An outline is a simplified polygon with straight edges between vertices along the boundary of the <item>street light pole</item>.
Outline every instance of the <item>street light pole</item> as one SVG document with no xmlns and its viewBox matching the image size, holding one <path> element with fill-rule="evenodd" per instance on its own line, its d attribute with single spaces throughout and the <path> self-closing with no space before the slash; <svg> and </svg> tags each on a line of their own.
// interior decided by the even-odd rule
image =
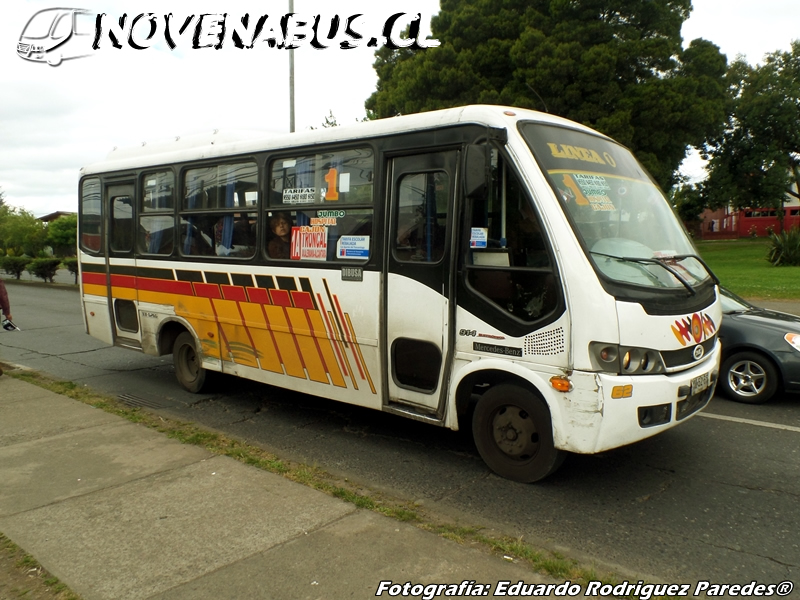
<svg viewBox="0 0 800 600">
<path fill-rule="evenodd" d="M 289 52 L 289 97 L 290 105 L 289 124 L 291 133 L 295 132 L 295 104 L 294 81 L 294 49 L 290 47 Z M 289 0 L 289 12 L 294 13 L 294 0 Z"/>
</svg>

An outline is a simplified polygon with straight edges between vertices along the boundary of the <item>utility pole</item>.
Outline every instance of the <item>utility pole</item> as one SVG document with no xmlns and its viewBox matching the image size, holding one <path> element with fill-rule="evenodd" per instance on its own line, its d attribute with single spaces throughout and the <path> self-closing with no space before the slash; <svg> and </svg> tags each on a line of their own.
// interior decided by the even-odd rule
<svg viewBox="0 0 800 600">
<path fill-rule="evenodd" d="M 289 124 L 291 133 L 295 132 L 295 104 L 294 81 L 294 49 L 290 47 L 289 52 L 289 99 L 290 105 Z M 289 12 L 294 14 L 294 0 L 289 0 Z"/>
</svg>

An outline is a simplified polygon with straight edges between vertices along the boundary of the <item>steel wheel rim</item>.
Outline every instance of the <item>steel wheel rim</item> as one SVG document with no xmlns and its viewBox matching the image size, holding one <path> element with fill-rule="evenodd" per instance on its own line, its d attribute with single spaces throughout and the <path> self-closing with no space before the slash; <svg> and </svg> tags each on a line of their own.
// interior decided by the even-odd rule
<svg viewBox="0 0 800 600">
<path fill-rule="evenodd" d="M 193 381 L 197 378 L 199 371 L 199 367 L 197 359 L 197 354 L 191 346 L 187 345 L 182 348 L 181 356 L 184 373 Z"/>
<path fill-rule="evenodd" d="M 730 388 L 738 395 L 746 397 L 753 397 L 758 395 L 763 392 L 767 384 L 767 378 L 766 373 L 762 367 L 756 362 L 747 360 L 740 361 L 732 365 L 728 373 L 728 380 Z"/>
<path fill-rule="evenodd" d="M 491 428 L 492 436 L 498 449 L 506 456 L 514 460 L 522 461 L 531 459 L 538 453 L 540 445 L 538 431 L 530 414 L 522 408 L 512 405 L 507 405 L 498 409 L 494 414 L 491 421 Z"/>
</svg>

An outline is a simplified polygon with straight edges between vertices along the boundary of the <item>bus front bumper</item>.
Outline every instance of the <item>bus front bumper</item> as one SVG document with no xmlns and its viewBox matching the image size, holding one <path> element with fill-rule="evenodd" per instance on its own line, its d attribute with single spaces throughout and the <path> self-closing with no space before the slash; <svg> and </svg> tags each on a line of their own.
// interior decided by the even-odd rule
<svg viewBox="0 0 800 600">
<path fill-rule="evenodd" d="M 602 373 L 574 372 L 570 378 L 575 384 L 574 390 L 562 397 L 562 411 L 562 427 L 554 430 L 556 447 L 572 452 L 590 454 L 623 446 L 652 436 L 682 423 L 705 407 L 712 397 L 719 375 L 721 346 L 718 341 L 713 350 L 704 361 L 689 369 L 677 373 L 641 376 L 625 376 Z"/>
</svg>

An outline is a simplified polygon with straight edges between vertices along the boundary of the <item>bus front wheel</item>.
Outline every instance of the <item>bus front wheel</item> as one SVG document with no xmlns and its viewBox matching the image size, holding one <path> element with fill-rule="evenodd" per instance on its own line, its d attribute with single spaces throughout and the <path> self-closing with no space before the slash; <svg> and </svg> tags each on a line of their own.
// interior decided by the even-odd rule
<svg viewBox="0 0 800 600">
<path fill-rule="evenodd" d="M 533 393 L 517 385 L 511 384 L 500 384 L 489 389 L 479 400 L 475 408 L 472 425 L 474 441 L 481 456 L 492 471 L 505 478 L 520 482 L 529 483 L 543 479 L 556 470 L 564 460 L 565 453 L 554 448 L 551 417 L 545 402 Z"/>
<path fill-rule="evenodd" d="M 194 337 L 188 332 L 185 331 L 177 337 L 173 346 L 173 358 L 176 376 L 180 385 L 190 392 L 197 393 L 201 391 L 205 383 L 207 371 L 202 366 L 201 361 L 196 348 Z"/>
</svg>

